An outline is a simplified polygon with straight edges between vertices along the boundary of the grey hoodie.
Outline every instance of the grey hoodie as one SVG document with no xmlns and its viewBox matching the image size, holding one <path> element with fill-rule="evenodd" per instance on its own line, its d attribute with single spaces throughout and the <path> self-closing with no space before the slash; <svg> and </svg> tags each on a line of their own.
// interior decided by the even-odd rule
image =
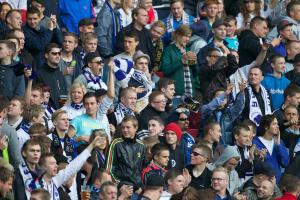
<svg viewBox="0 0 300 200">
<path fill-rule="evenodd" d="M 281 19 L 283 20 L 287 20 L 295 25 L 292 26 L 292 30 L 295 35 L 299 41 L 300 39 L 300 22 L 298 22 L 291 18 L 287 16 L 286 16 Z M 267 41 L 271 41 L 275 38 L 278 37 L 278 33 L 279 34 L 277 30 L 277 29 L 276 25 L 268 34 L 267 37 Z"/>
<path fill-rule="evenodd" d="M 237 147 L 233 146 L 227 146 L 221 155 L 213 165 L 211 169 L 213 170 L 213 169 L 217 167 L 224 166 L 225 163 L 232 158 L 240 157 L 240 155 L 237 149 Z M 240 184 L 238 173 L 237 174 L 236 170 L 233 170 L 229 172 L 229 183 L 227 188 L 229 192 L 231 195 L 239 188 Z M 210 167 L 209 168 L 210 170 Z"/>
</svg>

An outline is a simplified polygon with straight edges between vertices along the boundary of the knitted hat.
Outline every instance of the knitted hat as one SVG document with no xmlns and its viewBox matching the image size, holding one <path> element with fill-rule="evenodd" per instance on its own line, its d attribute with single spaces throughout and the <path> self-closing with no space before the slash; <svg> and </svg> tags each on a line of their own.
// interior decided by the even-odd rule
<svg viewBox="0 0 300 200">
<path fill-rule="evenodd" d="M 175 132 L 178 140 L 179 142 L 182 136 L 182 132 L 180 127 L 176 123 L 172 122 L 168 124 L 167 124 L 165 128 L 165 131 L 171 131 Z"/>
</svg>

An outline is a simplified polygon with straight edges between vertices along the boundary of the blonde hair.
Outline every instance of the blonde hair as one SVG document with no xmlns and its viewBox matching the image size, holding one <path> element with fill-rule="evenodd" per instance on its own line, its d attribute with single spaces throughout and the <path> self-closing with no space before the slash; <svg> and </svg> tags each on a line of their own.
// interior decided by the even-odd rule
<svg viewBox="0 0 300 200">
<path fill-rule="evenodd" d="M 191 36 L 192 32 L 191 28 L 188 25 L 184 24 L 182 25 L 173 32 L 173 40 L 176 41 L 179 37 L 186 36 Z"/>
<path fill-rule="evenodd" d="M 72 84 L 69 91 L 68 96 L 68 98 L 66 104 L 68 104 L 72 103 L 71 95 L 73 90 L 77 88 L 81 88 L 83 93 L 83 95 L 85 95 L 87 91 L 85 86 L 81 83 L 80 82 L 76 82 Z"/>
</svg>

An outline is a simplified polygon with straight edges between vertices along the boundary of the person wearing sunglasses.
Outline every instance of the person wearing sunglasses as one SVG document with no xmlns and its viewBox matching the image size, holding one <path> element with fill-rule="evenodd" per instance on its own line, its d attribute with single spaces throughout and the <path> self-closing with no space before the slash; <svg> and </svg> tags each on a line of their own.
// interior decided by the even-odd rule
<svg viewBox="0 0 300 200">
<path fill-rule="evenodd" d="M 60 61 L 61 57 L 60 58 L 61 52 L 59 45 L 55 43 L 50 43 L 45 49 L 45 59 L 46 61 L 44 65 L 40 68 L 36 82 L 38 83 L 42 83 L 46 85 L 50 88 L 51 88 L 50 93 L 50 98 L 48 104 L 50 106 L 54 108 L 55 110 L 60 108 L 60 106 L 61 106 L 59 102 L 61 97 L 67 95 L 67 86 L 65 80 L 65 78 L 60 70 L 59 66 L 58 65 Z"/>
<path fill-rule="evenodd" d="M 206 145 L 197 143 L 199 144 L 194 144 L 191 148 L 190 154 L 191 164 L 186 167 L 186 168 L 191 176 L 191 181 L 189 185 L 195 188 L 196 189 L 206 188 L 210 187 L 211 183 L 211 179 L 212 173 L 207 167 L 207 165 L 211 160 L 212 153 L 210 148 Z"/>
</svg>

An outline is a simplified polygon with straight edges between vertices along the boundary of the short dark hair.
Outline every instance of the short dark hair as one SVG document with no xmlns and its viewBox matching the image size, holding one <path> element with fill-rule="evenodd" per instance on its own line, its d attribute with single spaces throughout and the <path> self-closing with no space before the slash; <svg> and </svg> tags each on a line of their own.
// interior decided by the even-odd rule
<svg viewBox="0 0 300 200">
<path fill-rule="evenodd" d="M 274 54 L 272 55 L 270 61 L 271 59 L 271 63 L 275 64 L 277 60 L 277 59 L 282 58 L 283 58 L 285 57 L 279 54 Z"/>
<path fill-rule="evenodd" d="M 136 40 L 134 41 L 139 41 L 139 39 L 138 35 L 136 31 L 126 31 L 124 34 L 124 39 L 126 37 L 133 38 Z"/>
<path fill-rule="evenodd" d="M 0 4 L 0 11 L 2 11 L 2 7 L 6 5 L 10 7 L 11 10 L 12 8 L 12 6 L 7 2 L 3 2 L 1 3 Z"/>
<path fill-rule="evenodd" d="M 43 153 L 40 158 L 39 163 L 41 166 L 45 164 L 47 158 L 53 157 L 54 159 L 54 154 L 49 152 L 45 153 Z"/>
<path fill-rule="evenodd" d="M 26 17 L 27 16 L 31 14 L 37 14 L 39 17 L 41 14 L 39 10 L 39 9 L 33 6 L 32 6 L 28 8 L 26 13 Z"/>
<path fill-rule="evenodd" d="M 96 93 L 94 92 L 87 92 L 83 97 L 83 103 L 85 103 L 85 100 L 89 98 L 93 98 L 93 96 L 96 100 L 98 102 Z"/>
<path fill-rule="evenodd" d="M 105 169 L 99 168 L 101 169 L 96 170 L 92 173 L 91 182 L 93 185 L 95 181 L 99 179 L 100 181 L 105 173 L 109 174 L 108 173 Z"/>
<path fill-rule="evenodd" d="M 241 123 L 237 125 L 233 128 L 233 136 L 237 135 L 238 136 L 239 136 L 242 130 L 249 131 L 250 131 L 249 127 L 246 125 Z"/>
<path fill-rule="evenodd" d="M 78 43 L 78 36 L 74 33 L 70 32 L 66 32 L 62 35 L 65 37 L 69 36 L 74 38 L 75 42 Z"/>
<path fill-rule="evenodd" d="M 14 172 L 7 168 L 2 166 L 0 166 L 0 181 L 4 183 L 5 183 L 11 178 L 13 178 L 14 180 L 15 175 L 14 177 Z"/>
<path fill-rule="evenodd" d="M 50 200 L 50 194 L 47 190 L 40 188 L 41 189 L 36 189 L 31 192 L 32 197 L 34 195 L 40 195 L 41 199 L 46 200 Z"/>
<path fill-rule="evenodd" d="M 167 85 L 171 85 L 174 84 L 175 86 L 175 80 L 168 78 L 164 78 L 166 77 L 162 78 L 158 81 L 156 85 L 157 85 L 157 90 L 161 91 L 162 88 L 166 88 L 165 89 L 169 86 Z"/>
<path fill-rule="evenodd" d="M 293 11 L 295 7 L 295 6 L 300 5 L 300 2 L 298 1 L 293 1 L 295 0 L 291 1 L 291 2 L 287 4 L 286 8 L 286 12 L 287 16 L 291 17 L 290 16 L 291 11 Z"/>
<path fill-rule="evenodd" d="M 171 0 L 170 2 L 170 6 L 171 6 L 176 3 L 178 2 L 182 3 L 183 6 L 184 4 L 183 0 Z"/>
<path fill-rule="evenodd" d="M 11 15 L 15 12 L 19 13 L 21 16 L 21 11 L 17 9 L 10 9 L 12 10 L 8 11 L 5 17 L 5 21 L 7 24 L 7 19 L 11 17 Z"/>
<path fill-rule="evenodd" d="M 137 7 L 133 9 L 132 12 L 132 20 L 135 21 L 135 18 L 134 17 L 138 15 L 140 10 L 147 10 L 145 8 Z"/>
<path fill-rule="evenodd" d="M 164 125 L 165 125 L 165 124 L 162 118 L 158 116 L 153 116 L 151 117 L 150 117 L 148 122 L 148 124 L 150 120 L 153 120 L 158 122 L 159 124 Z"/>
<path fill-rule="evenodd" d="M 32 146 L 39 145 L 41 148 L 40 141 L 36 140 L 38 139 L 32 138 L 28 140 L 27 140 L 22 147 L 22 152 L 27 150 L 29 147 L 30 146 Z"/>
<path fill-rule="evenodd" d="M 225 17 L 224 22 L 227 24 L 232 21 L 234 21 L 235 25 L 237 25 L 237 22 L 236 17 L 232 16 L 233 15 L 229 15 Z"/>
<path fill-rule="evenodd" d="M 161 143 L 158 143 L 154 145 L 151 149 L 151 153 L 153 160 L 154 158 L 154 156 L 158 156 L 162 151 L 167 151 L 165 150 L 169 151 L 168 145 L 167 147 L 166 145 Z"/>
<path fill-rule="evenodd" d="M 295 84 L 292 84 L 288 86 L 284 91 L 284 98 L 285 100 L 288 96 L 291 97 L 295 96 L 296 94 L 300 94 L 300 88 L 299 86 Z"/>
<path fill-rule="evenodd" d="M 182 175 L 182 172 L 180 170 L 174 169 L 170 169 L 165 175 L 164 179 L 165 181 L 165 185 L 168 185 L 168 180 L 173 180 L 177 178 L 178 176 Z"/>
<path fill-rule="evenodd" d="M 286 192 L 295 192 L 299 189 L 300 185 L 300 179 L 298 177 L 291 174 L 284 174 L 281 178 L 279 185 L 280 188 L 283 193 Z"/>
<path fill-rule="evenodd" d="M 209 123 L 208 121 L 204 127 L 204 135 L 206 135 L 210 132 L 208 131 L 212 129 L 217 125 L 219 125 L 219 123 L 215 121 L 209 121 Z"/>
<path fill-rule="evenodd" d="M 266 19 L 260 16 L 257 16 L 253 18 L 250 23 L 250 29 L 254 28 L 255 25 L 260 24 L 263 22 L 267 23 L 268 24 Z"/>
<path fill-rule="evenodd" d="M 54 48 L 59 48 L 60 50 L 60 46 L 58 44 L 54 43 L 52 43 L 48 44 L 45 48 L 45 54 L 51 53 L 49 52 Z"/>
</svg>

